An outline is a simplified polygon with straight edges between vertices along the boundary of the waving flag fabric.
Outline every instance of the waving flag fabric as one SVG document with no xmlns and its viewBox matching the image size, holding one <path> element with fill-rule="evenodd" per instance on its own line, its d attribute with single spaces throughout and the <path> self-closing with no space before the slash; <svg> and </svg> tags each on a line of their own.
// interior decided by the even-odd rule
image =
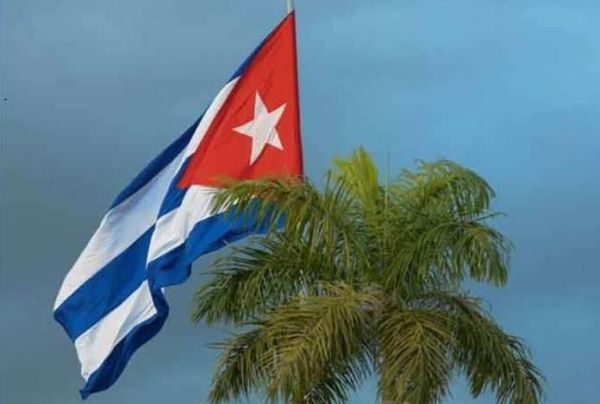
<svg viewBox="0 0 600 404">
<path fill-rule="evenodd" d="M 192 262 L 198 257 L 257 230 L 248 220 L 235 220 L 224 213 L 212 214 L 211 199 L 222 178 L 253 179 L 269 175 L 302 175 L 302 169 L 296 60 L 294 14 L 290 13 L 269 35 L 237 71 L 198 120 L 153 161 L 119 194 L 73 267 L 68 273 L 56 298 L 54 316 L 62 325 L 75 346 L 81 366 L 81 373 L 86 383 L 81 392 L 82 397 L 110 387 L 120 375 L 134 351 L 156 334 L 162 326 L 168 314 L 168 307 L 162 291 L 165 287 L 183 282 L 188 278 Z"/>
</svg>

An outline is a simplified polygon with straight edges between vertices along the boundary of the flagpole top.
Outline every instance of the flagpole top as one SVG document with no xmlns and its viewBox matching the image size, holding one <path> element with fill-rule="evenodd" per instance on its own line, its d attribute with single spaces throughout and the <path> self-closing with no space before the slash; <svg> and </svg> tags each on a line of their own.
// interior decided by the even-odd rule
<svg viewBox="0 0 600 404">
<path fill-rule="evenodd" d="M 294 7 L 293 0 L 286 0 L 286 14 L 287 14 L 291 13 L 294 9 Z"/>
</svg>

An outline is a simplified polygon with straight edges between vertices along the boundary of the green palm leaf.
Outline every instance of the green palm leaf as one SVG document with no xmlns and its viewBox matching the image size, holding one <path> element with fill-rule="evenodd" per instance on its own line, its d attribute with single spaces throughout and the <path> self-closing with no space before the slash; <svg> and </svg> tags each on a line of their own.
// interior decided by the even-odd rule
<svg viewBox="0 0 600 404">
<path fill-rule="evenodd" d="M 255 237 L 215 261 L 208 281 L 196 292 L 193 321 L 227 321 L 245 330 L 217 346 L 222 350 L 210 395 L 211 402 L 229 401 L 258 391 L 271 402 L 314 403 L 346 402 L 349 392 L 356 390 L 368 375 L 377 374 L 382 402 L 421 404 L 437 403 L 448 395 L 453 375 L 465 374 L 474 397 L 489 389 L 494 392 L 499 403 L 540 403 L 544 380 L 522 341 L 504 331 L 482 307 L 481 301 L 466 294 L 461 286 L 464 281 L 479 281 L 502 287 L 507 281 L 511 245 L 490 223 L 499 214 L 490 208 L 495 192 L 479 175 L 450 161 L 420 163 L 415 171 L 404 170 L 396 180 L 381 185 L 377 168 L 368 153 L 360 149 L 347 159 L 337 159 L 321 190 L 305 179 L 275 178 L 227 183 L 227 188 L 216 194 L 214 209 L 236 217 L 254 219 L 269 229 L 265 237 Z"/>
</svg>

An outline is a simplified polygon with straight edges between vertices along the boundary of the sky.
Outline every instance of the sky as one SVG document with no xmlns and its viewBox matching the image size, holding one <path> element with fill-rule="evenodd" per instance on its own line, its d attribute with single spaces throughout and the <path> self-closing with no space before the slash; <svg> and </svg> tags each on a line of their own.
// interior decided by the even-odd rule
<svg viewBox="0 0 600 404">
<path fill-rule="evenodd" d="M 600 396 L 600 213 L 600 24 L 600 2 L 593 0 L 296 0 L 302 123 L 306 174 L 318 181 L 334 156 L 346 155 L 364 145 L 383 168 L 389 152 L 391 172 L 416 166 L 414 161 L 447 158 L 480 172 L 498 192 L 494 207 L 507 215 L 496 223 L 515 245 L 508 287 L 498 289 L 475 285 L 471 290 L 487 299 L 493 314 L 508 331 L 524 338 L 547 379 L 546 403 L 595 404 Z M 78 403 L 82 381 L 73 345 L 52 317 L 52 305 L 61 282 L 115 196 L 147 163 L 196 119 L 225 81 L 284 14 L 284 0 L 102 0 L 3 0 L 1 6 L 1 62 L 0 403 Z M 146 403 L 205 403 L 217 352 L 208 346 L 232 330 L 191 324 L 189 317 L 193 293 L 205 279 L 200 273 L 210 265 L 211 257 L 200 258 L 188 283 L 166 291 L 172 312 L 163 330 L 134 356 L 120 379 L 110 390 L 88 398 L 89 404 Z M 490 394 L 471 401 L 460 379 L 447 403 L 494 403 Z M 352 404 L 376 401 L 373 381 L 352 396 Z"/>
</svg>

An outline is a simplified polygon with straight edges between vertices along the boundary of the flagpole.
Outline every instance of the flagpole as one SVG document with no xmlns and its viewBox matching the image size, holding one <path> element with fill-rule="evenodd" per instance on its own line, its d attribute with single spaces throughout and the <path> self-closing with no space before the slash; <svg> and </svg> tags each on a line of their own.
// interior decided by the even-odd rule
<svg viewBox="0 0 600 404">
<path fill-rule="evenodd" d="M 288 14 L 293 11 L 294 7 L 293 0 L 286 0 L 286 14 Z"/>
</svg>

